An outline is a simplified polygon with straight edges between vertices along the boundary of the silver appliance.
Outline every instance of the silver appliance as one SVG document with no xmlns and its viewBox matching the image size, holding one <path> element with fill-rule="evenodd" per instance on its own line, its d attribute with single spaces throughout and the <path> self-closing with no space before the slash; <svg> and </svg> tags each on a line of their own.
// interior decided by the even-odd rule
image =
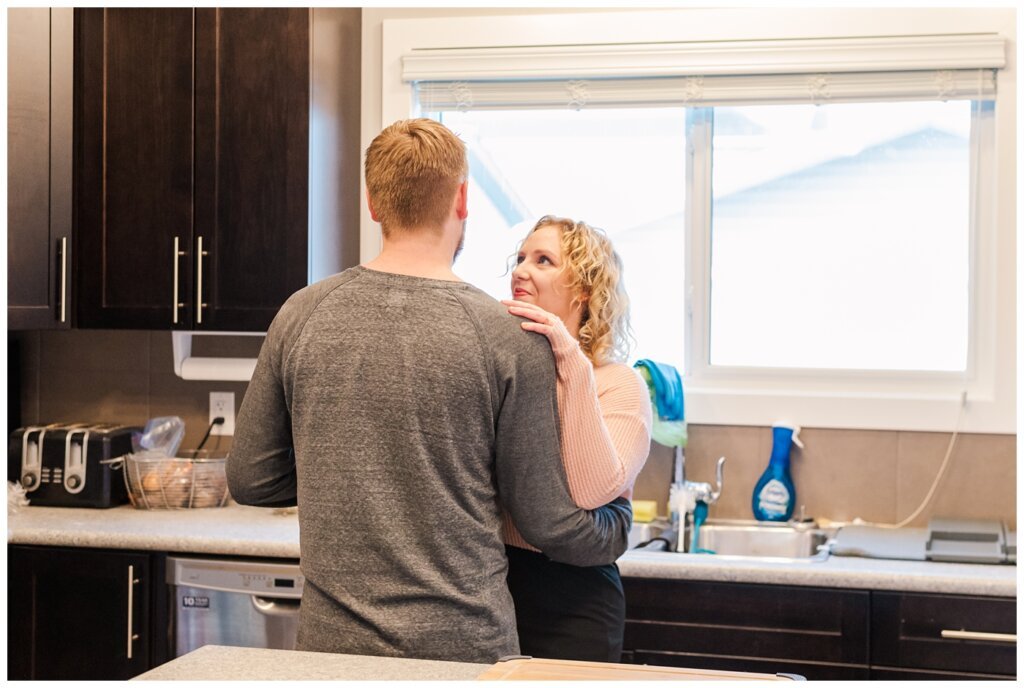
<svg viewBox="0 0 1024 688">
<path fill-rule="evenodd" d="M 8 481 L 20 483 L 25 489 L 32 505 L 39 506 L 110 508 L 128 502 L 129 498 L 122 472 L 116 469 L 116 458 L 133 451 L 132 435 L 143 430 L 138 427 L 89 423 L 54 423 L 20 428 L 10 435 L 8 458 Z"/>
<path fill-rule="evenodd" d="M 280 649 L 295 649 L 299 610 L 304 580 L 298 564 L 186 557 L 167 557 L 167 581 L 172 587 L 171 601 L 175 643 L 174 656 L 181 656 L 204 645 L 218 645 Z"/>
</svg>

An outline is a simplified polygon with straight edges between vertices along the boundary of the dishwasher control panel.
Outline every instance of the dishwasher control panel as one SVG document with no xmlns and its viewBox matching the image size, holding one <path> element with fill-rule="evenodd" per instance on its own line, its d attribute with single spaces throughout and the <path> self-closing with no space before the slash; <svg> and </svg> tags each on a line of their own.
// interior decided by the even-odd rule
<svg viewBox="0 0 1024 688">
<path fill-rule="evenodd" d="M 167 582 L 172 585 L 193 588 L 240 593 L 247 593 L 264 597 L 290 598 L 297 599 L 301 598 L 304 580 L 298 564 L 274 562 L 261 562 L 174 557 L 167 557 Z"/>
</svg>

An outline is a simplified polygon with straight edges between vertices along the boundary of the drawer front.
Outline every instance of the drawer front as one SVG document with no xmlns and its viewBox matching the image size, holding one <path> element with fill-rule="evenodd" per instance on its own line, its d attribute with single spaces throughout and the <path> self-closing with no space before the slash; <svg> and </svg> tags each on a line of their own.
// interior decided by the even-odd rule
<svg viewBox="0 0 1024 688">
<path fill-rule="evenodd" d="M 888 680 L 903 681 L 907 680 L 926 681 L 953 681 L 957 680 L 974 681 L 990 681 L 1001 680 L 1008 681 L 1013 680 L 1012 676 L 992 674 L 983 674 L 948 672 L 913 669 L 895 669 L 872 666 L 870 672 L 870 680 Z"/>
<path fill-rule="evenodd" d="M 869 592 L 787 586 L 770 586 L 670 580 L 625 578 L 623 582 L 627 606 L 624 649 L 636 652 L 662 652 L 737 658 L 757 658 L 857 665 L 868 665 L 868 624 Z"/>
<path fill-rule="evenodd" d="M 998 598 L 875 592 L 872 596 L 872 648 L 871 665 L 882 667 L 932 670 L 965 673 L 1016 675 L 1016 643 L 984 638 L 960 637 L 943 637 L 943 631 L 958 633 L 965 632 L 1016 635 L 1016 600 Z"/>
<path fill-rule="evenodd" d="M 630 654 L 631 663 L 647 665 L 684 667 L 684 668 L 748 672 L 770 674 L 789 674 L 799 676 L 809 680 L 869 680 L 869 670 L 867 666 L 808 663 L 789 660 L 710 656 L 681 653 L 639 651 Z"/>
</svg>

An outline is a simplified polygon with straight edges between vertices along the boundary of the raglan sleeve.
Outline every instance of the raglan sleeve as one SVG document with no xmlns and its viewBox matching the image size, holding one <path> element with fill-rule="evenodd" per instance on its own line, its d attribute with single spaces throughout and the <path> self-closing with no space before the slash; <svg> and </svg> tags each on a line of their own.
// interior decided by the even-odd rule
<svg viewBox="0 0 1024 688">
<path fill-rule="evenodd" d="M 496 421 L 495 458 L 499 498 L 521 535 L 552 560 L 574 565 L 586 566 L 612 563 L 626 550 L 632 518 L 631 504 L 622 497 L 600 508 L 586 510 L 576 506 L 570 493 L 560 451 L 554 358 L 549 345 L 540 334 L 521 333 L 526 339 L 510 337 L 517 349 L 510 365 L 498 368 L 495 382 L 500 394 L 500 406 Z"/>
<path fill-rule="evenodd" d="M 287 302 L 272 323 L 261 349 L 253 375 L 245 393 L 237 418 L 233 443 L 227 462 L 228 488 L 233 499 L 240 504 L 271 507 L 295 506 L 297 502 L 297 476 L 291 429 L 291 420 L 285 393 L 282 371 L 290 320 L 295 317 L 295 307 Z"/>
</svg>

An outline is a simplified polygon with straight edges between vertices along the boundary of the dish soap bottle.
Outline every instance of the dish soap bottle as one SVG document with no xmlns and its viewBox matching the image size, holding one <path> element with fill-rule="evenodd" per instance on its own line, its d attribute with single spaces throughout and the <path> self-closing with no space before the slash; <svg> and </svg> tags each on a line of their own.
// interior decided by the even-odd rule
<svg viewBox="0 0 1024 688">
<path fill-rule="evenodd" d="M 757 482 L 753 492 L 752 505 L 754 515 L 757 520 L 768 521 L 786 521 L 791 518 L 795 503 L 795 490 L 790 471 L 790 453 L 792 444 L 803 447 L 798 437 L 800 428 L 786 423 L 775 423 L 773 427 L 773 447 L 769 464 Z"/>
</svg>

